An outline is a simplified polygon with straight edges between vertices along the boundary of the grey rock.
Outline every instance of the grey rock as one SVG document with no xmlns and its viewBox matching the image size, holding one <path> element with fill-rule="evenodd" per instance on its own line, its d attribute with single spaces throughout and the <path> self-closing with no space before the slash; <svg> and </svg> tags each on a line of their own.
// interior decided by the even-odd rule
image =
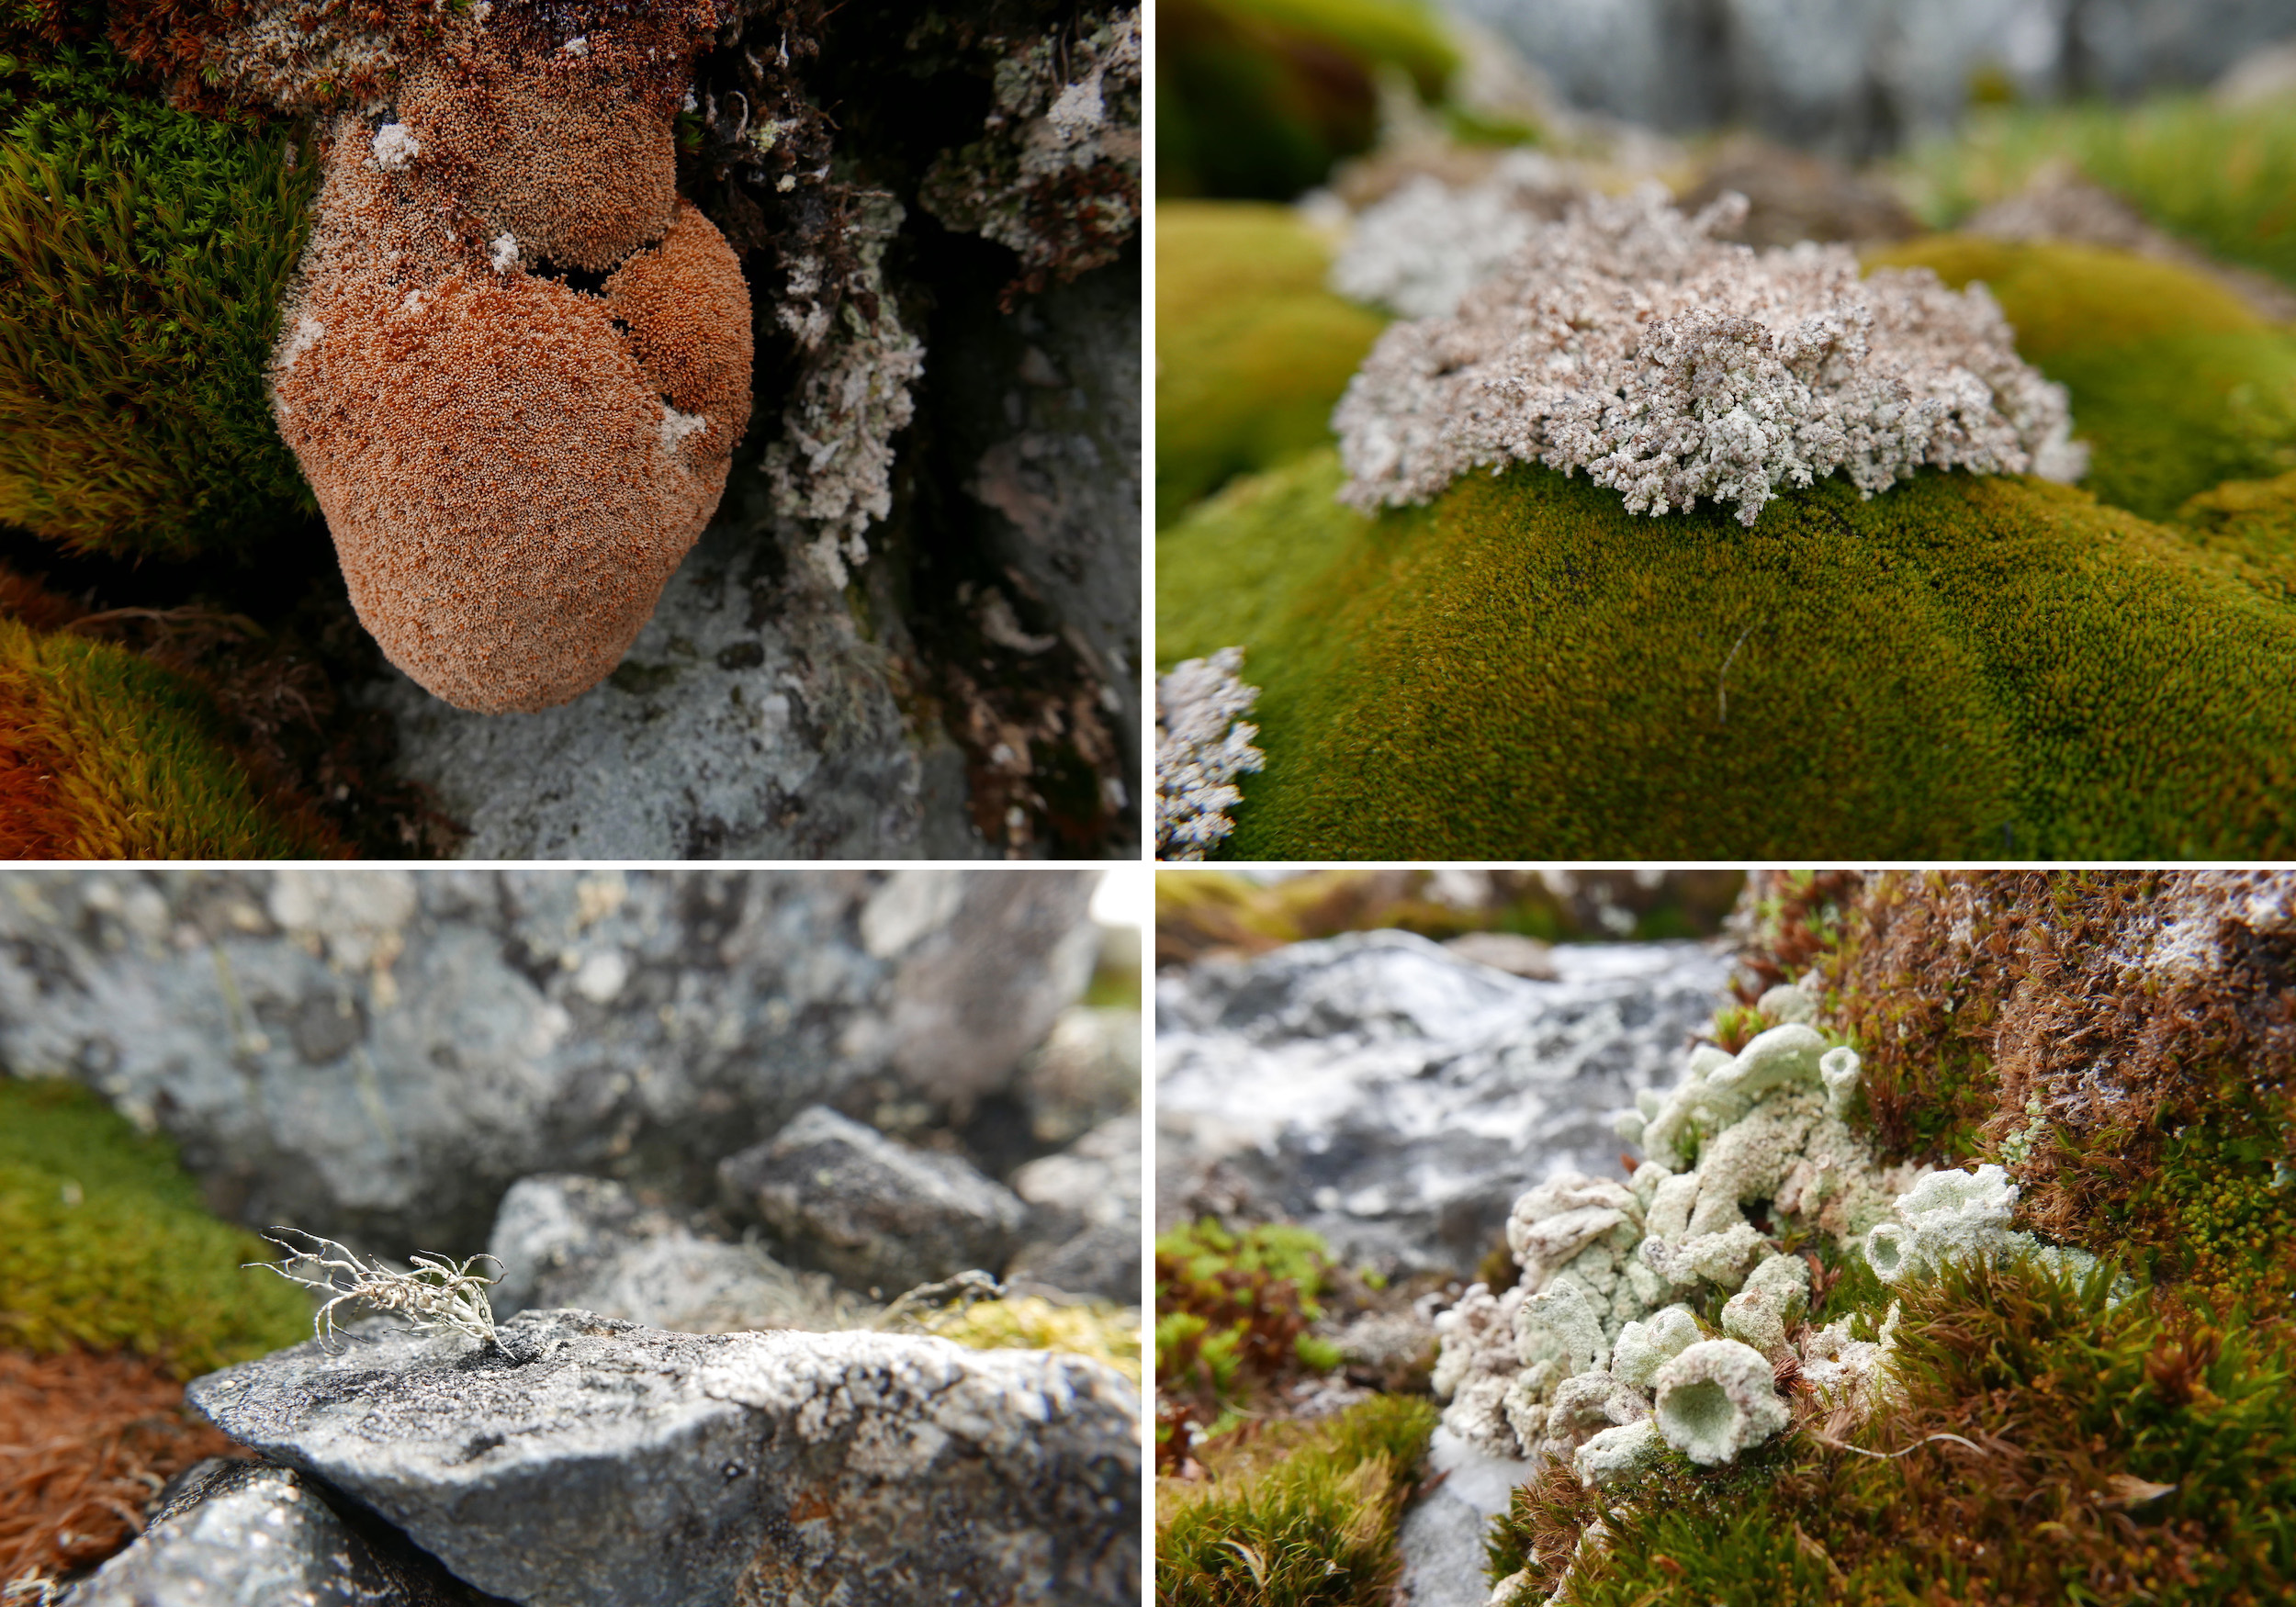
<svg viewBox="0 0 2296 1607">
<path fill-rule="evenodd" d="M 642 1204 L 620 1183 L 583 1176 L 546 1175 L 520 1180 L 504 1196 L 488 1250 L 501 1264 L 502 1276 L 489 1293 L 499 1319 L 528 1308 L 578 1309 L 667 1331 L 714 1333 L 786 1328 L 828 1331 L 864 1326 L 876 1309 L 837 1287 L 826 1275 L 788 1269 L 751 1243 L 732 1244 L 696 1231 L 677 1213 Z"/>
<path fill-rule="evenodd" d="M 1397 1269 L 1471 1270 L 1495 1242 L 1514 1197 L 1565 1169 L 1615 1175 L 1619 1147 L 1607 1118 L 1639 1089 L 1672 1085 L 1683 1047 L 1711 1016 L 1728 974 L 1728 959 L 1695 943 L 1557 945 L 1555 982 L 1525 981 L 1459 959 L 1410 933 L 1380 931 L 1291 945 L 1248 961 L 1208 961 L 1162 977 L 1157 990 L 1158 1211 L 1203 1192 L 1315 1228 L 1343 1260 Z"/>
<path fill-rule="evenodd" d="M 1141 730 L 1141 263 L 1135 245 L 1122 260 L 1034 295 L 1018 296 L 1009 315 L 999 312 L 994 289 L 984 286 L 951 317 L 935 356 L 944 381 L 938 393 L 955 476 L 976 503 L 976 539 L 1041 601 L 1093 666 L 1104 690 L 1132 797 L 1140 796 L 1136 758 Z"/>
<path fill-rule="evenodd" d="M 878 1287 L 889 1296 L 971 1269 L 998 1270 L 1027 1211 L 1017 1196 L 959 1157 L 908 1148 L 823 1106 L 802 1112 L 772 1139 L 722 1161 L 718 1174 L 728 1204 L 760 1216 L 797 1259 L 824 1268 L 855 1287 Z"/>
<path fill-rule="evenodd" d="M 1402 1607 L 1486 1607 L 1492 1591 L 1484 1546 L 1490 1519 L 1469 1503 L 1452 1498 L 1440 1488 L 1412 1502 L 1398 1528 L 1397 1545 L 1401 1562 L 1399 1597 Z"/>
<path fill-rule="evenodd" d="M 187 1398 L 228 1433 L 344 1491 L 478 1587 L 535 1607 L 715 1607 L 737 1601 L 812 1604 L 938 1601 L 1077 1607 L 1139 1600 L 1141 1490 L 1137 1388 L 1102 1363 L 1045 1352 L 969 1351 L 945 1341 L 877 1333 L 675 1335 L 577 1312 L 524 1312 L 501 1327 L 499 1350 L 451 1336 L 422 1341 L 377 1322 L 335 1355 L 310 1343 L 196 1380 Z"/>
<path fill-rule="evenodd" d="M 471 714 L 439 701 L 400 674 L 375 686 L 371 697 L 398 728 L 400 773 L 432 788 L 445 812 L 469 833 L 459 851 L 471 859 L 771 859 L 984 857 L 987 847 L 969 824 L 964 792 L 932 783 L 933 756 L 953 745 L 912 735 L 893 694 L 887 651 L 866 637 L 839 597 L 814 585 L 785 583 L 786 566 L 773 539 L 731 491 L 726 505 L 669 583 L 653 616 L 611 678 L 564 706 L 534 714 Z"/>
<path fill-rule="evenodd" d="M 1532 981 L 1553 981 L 1558 979 L 1549 944 L 1515 934 L 1485 931 L 1466 933 L 1445 941 L 1444 948 L 1457 958 Z"/>
<path fill-rule="evenodd" d="M 1012 1188 L 1030 1208 L 1026 1244 L 1013 1258 L 1009 1274 L 1017 1283 L 1041 1285 L 1070 1294 L 1097 1296 L 1129 1305 L 1141 1299 L 1142 1188 L 1140 1117 L 1134 1112 L 1102 1123 L 1062 1152 L 1024 1164 L 1012 1174 Z"/>
<path fill-rule="evenodd" d="M 1138 1108 L 1142 1088 L 1141 1012 L 1136 1009 L 1096 1008 L 1079 1006 L 1063 1013 L 1048 1037 L 1022 1062 L 1016 1090 L 1028 1110 L 1030 1136 L 1041 1144 L 1066 1145 L 1107 1119 Z M 1132 963 L 1139 963 L 1136 938 Z"/>
<path fill-rule="evenodd" d="M 499 1600 L 470 1588 L 403 1538 L 369 1521 L 355 1527 L 335 1511 L 312 1480 L 288 1468 L 262 1462 L 217 1458 L 200 1464 L 174 1481 L 141 1536 L 64 1597 L 68 1607 L 475 1607 Z"/>
<path fill-rule="evenodd" d="M 1536 62 L 1570 103 L 1671 131 L 1737 124 L 1859 160 L 1948 124 L 1964 109 L 1972 79 L 1982 69 L 2005 70 L 2026 97 L 2099 94 L 2126 98 L 2155 87 L 2206 84 L 2256 48 L 2296 31 L 2296 0 L 2022 0 L 2004 5 L 1968 5 L 1965 0 L 1449 0 L 1461 12 L 1499 32 Z"/>
<path fill-rule="evenodd" d="M 715 1163 L 818 1101 L 901 1099 L 945 1115 L 1009 1086 L 1018 1063 L 1084 988 L 1093 959 L 1092 873 L 1019 868 L 964 871 L 25 871 L 0 886 L 0 1063 L 16 1075 L 72 1075 L 141 1124 L 169 1133 L 222 1214 L 256 1227 L 282 1221 L 394 1255 L 482 1243 L 510 1183 L 546 1170 L 604 1174 L 698 1205 L 715 1193 Z"/>
</svg>

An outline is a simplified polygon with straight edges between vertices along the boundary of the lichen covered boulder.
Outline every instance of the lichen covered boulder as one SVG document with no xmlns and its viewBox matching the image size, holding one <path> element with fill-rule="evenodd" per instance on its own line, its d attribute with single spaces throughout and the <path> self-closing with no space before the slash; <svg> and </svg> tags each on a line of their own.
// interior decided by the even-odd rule
<svg viewBox="0 0 2296 1607">
<path fill-rule="evenodd" d="M 1750 530 L 1711 504 L 1656 520 L 1626 512 L 1617 493 L 1530 465 L 1458 478 L 1430 505 L 1365 517 L 1334 502 L 1343 478 L 1334 455 L 1317 453 L 1231 488 L 1158 536 L 1158 650 L 1166 664 L 1243 646 L 1265 770 L 1244 778 L 1223 857 L 1901 856 L 2274 854 L 2296 842 L 2296 612 L 2183 534 L 2036 479 L 1926 472 L 1870 500 L 1838 477 L 1777 497 Z"/>
<path fill-rule="evenodd" d="M 478 712 L 531 711 L 568 702 L 613 671 L 716 506 L 749 410 L 749 303 L 737 260 L 712 222 L 675 195 L 671 121 L 694 39 L 682 19 L 643 19 L 561 39 L 523 14 L 521 27 L 467 25 L 409 67 L 393 121 L 336 118 L 312 236 L 288 301 L 273 371 L 275 411 L 329 520 L 355 608 L 392 662 L 446 702 Z"/>
</svg>

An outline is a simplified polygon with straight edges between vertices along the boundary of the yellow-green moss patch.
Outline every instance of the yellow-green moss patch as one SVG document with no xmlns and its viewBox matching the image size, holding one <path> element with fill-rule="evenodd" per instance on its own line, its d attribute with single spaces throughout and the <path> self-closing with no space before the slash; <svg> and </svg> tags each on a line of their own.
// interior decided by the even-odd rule
<svg viewBox="0 0 2296 1607">
<path fill-rule="evenodd" d="M 1464 477 L 1433 505 L 1365 520 L 1320 500 L 1338 472 L 1327 453 L 1218 500 L 1159 540 L 1159 653 L 1176 656 L 1241 642 L 1267 769 L 1246 780 L 1227 858 L 2269 856 L 2296 847 L 2296 617 L 2173 532 L 2039 481 L 1930 473 L 1869 501 L 1837 478 L 1778 499 L 1751 530 L 1710 509 L 1653 520 L 1626 514 L 1615 494 L 1532 466 Z"/>
<path fill-rule="evenodd" d="M 1259 469 L 1330 438 L 1329 414 L 1386 320 L 1325 289 L 1329 245 L 1288 208 L 1249 203 L 1167 203 L 1158 208 L 1156 521 L 1166 524 L 1229 477 Z"/>
<path fill-rule="evenodd" d="M 167 1140 L 141 1135 L 87 1090 L 62 1080 L 0 1078 L 0 1343 L 44 1353 L 76 1347 L 96 1351 L 129 1350 L 160 1359 L 185 1378 L 310 1338 L 312 1308 L 298 1289 L 240 1267 L 272 1253 L 257 1237 L 210 1217 Z"/>
</svg>

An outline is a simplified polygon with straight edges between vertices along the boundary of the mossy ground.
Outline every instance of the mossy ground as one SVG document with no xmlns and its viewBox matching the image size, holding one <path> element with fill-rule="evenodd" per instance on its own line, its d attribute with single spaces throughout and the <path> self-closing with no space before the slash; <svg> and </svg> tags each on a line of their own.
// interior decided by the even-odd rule
<svg viewBox="0 0 2296 1607">
<path fill-rule="evenodd" d="M 317 507 L 271 420 L 263 381 L 283 293 L 300 253 L 319 173 L 315 159 L 288 164 L 289 129 L 240 127 L 157 104 L 107 44 L 91 43 L 0 56 L 0 518 L 73 548 L 129 556 L 245 555 L 260 539 L 313 516 Z"/>
<path fill-rule="evenodd" d="M 1338 159 L 1367 149 L 1378 129 L 1377 75 L 1383 70 L 1401 72 L 1426 102 L 1439 100 L 1459 61 L 1435 12 L 1416 0 L 1176 0 L 1159 11 L 1157 35 L 1158 186 L 1161 195 L 1289 199 L 1322 182 Z"/>
<path fill-rule="evenodd" d="M 1084 1355 L 1109 1363 L 1137 1382 L 1142 1377 L 1142 1336 L 1136 1316 L 1107 1304 L 1059 1305 L 1039 1297 L 1019 1297 L 976 1303 L 927 1325 L 930 1332 L 974 1349 L 1043 1349 Z"/>
<path fill-rule="evenodd" d="M 2188 500 L 2225 480 L 2268 478 L 2296 467 L 2296 332 L 2269 324 L 2223 286 L 2189 269 L 2122 252 L 2060 242 L 2020 243 L 1950 235 L 1906 242 L 1869 253 L 1867 265 L 1930 265 L 1951 286 L 1984 280 L 2016 332 L 2019 354 L 2069 391 L 2076 435 L 2092 445 L 2092 466 L 2081 485 L 2103 501 L 2156 520 L 2169 520 Z"/>
<path fill-rule="evenodd" d="M 265 801 L 231 747 L 213 701 L 198 684 L 119 646 L 64 631 L 39 631 L 0 613 L 0 857 L 114 860 L 332 858 L 348 851 L 313 810 Z"/>
<path fill-rule="evenodd" d="M 1240 1450 L 1233 1464 L 1204 1483 L 1159 1480 L 1157 1492 L 1156 1601 L 1165 1607 L 1386 1607 L 1399 1564 L 1394 1534 L 1437 1415 L 1431 1401 L 1381 1395 L 1312 1428 L 1296 1424 Z"/>
<path fill-rule="evenodd" d="M 2283 97 L 2241 108 L 2217 107 L 2200 96 L 2163 96 L 2137 107 L 2107 104 L 1980 110 L 1953 135 L 1919 147 L 1901 168 L 1919 211 L 1935 227 L 1952 227 L 1981 206 L 2019 192 L 2043 163 L 2068 160 L 2093 181 L 2124 197 L 2157 226 L 2222 260 L 2253 266 L 2296 284 L 2296 214 L 2285 203 L 2296 188 L 2296 104 Z"/>
<path fill-rule="evenodd" d="M 213 1219 L 165 1140 L 140 1134 L 91 1093 L 63 1080 L 0 1078 L 0 1343 L 37 1353 L 124 1350 L 158 1360 L 175 1377 L 187 1378 L 310 1337 L 311 1306 L 300 1289 L 242 1269 L 241 1265 L 276 1254 L 254 1235 Z"/>
<path fill-rule="evenodd" d="M 1774 500 L 1750 530 L 1712 507 L 1656 520 L 1627 515 L 1615 493 L 1529 465 L 1461 478 L 1432 505 L 1366 519 L 1333 502 L 1341 471 L 1328 451 L 1235 486 L 1157 537 L 1159 662 L 1243 643 L 1266 770 L 1245 779 L 1228 858 L 2270 856 L 2296 843 L 2296 615 L 2180 535 L 2062 488 L 2016 478 L 1928 473 L 1869 500 L 1835 478 Z"/>
<path fill-rule="evenodd" d="M 1331 246 L 1288 208 L 1257 203 L 1164 203 L 1158 208 L 1156 519 L 1165 525 L 1232 476 L 1265 468 L 1328 439 L 1331 411 L 1386 320 L 1325 289 Z"/>
</svg>

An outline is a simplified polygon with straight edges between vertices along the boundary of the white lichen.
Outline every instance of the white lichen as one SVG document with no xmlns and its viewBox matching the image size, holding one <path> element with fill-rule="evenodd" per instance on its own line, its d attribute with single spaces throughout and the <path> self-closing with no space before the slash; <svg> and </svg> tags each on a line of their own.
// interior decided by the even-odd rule
<svg viewBox="0 0 2296 1607">
<path fill-rule="evenodd" d="M 2009 1227 L 2019 1191 L 1999 1164 L 1982 1164 L 1970 1172 L 1950 1171 L 1930 1174 L 1894 1203 L 1893 1220 L 1875 1225 L 1865 1237 L 1865 1256 L 1878 1276 L 1894 1285 L 1959 1263 L 1995 1263 L 2030 1255 L 2056 1274 L 2083 1277 L 2096 1265 L 2096 1257 L 2077 1248 L 2046 1244 L 2033 1234 Z"/>
<path fill-rule="evenodd" d="M 304 1287 L 331 1297 L 314 1313 L 314 1338 L 324 1347 L 338 1333 L 334 1311 L 345 1303 L 362 1305 L 376 1312 L 399 1318 L 416 1335 L 453 1332 L 489 1345 L 496 1340 L 495 1321 L 486 1290 L 501 1278 L 472 1271 L 479 1261 L 501 1262 L 485 1253 L 459 1262 L 427 1253 L 416 1253 L 410 1271 L 396 1270 L 378 1259 L 365 1261 L 336 1242 L 290 1229 L 276 1227 L 263 1237 L 289 1253 L 279 1263 L 245 1264 L 269 1271 Z M 290 1243 L 281 1233 L 305 1242 Z"/>
<path fill-rule="evenodd" d="M 683 413 L 665 403 L 662 404 L 663 416 L 659 424 L 659 438 L 664 452 L 673 452 L 687 439 L 706 430 L 710 421 L 705 415 Z"/>
<path fill-rule="evenodd" d="M 1774 1388 L 1772 1363 L 1759 1351 L 1734 1339 L 1706 1340 L 1691 1346 L 1661 1367 L 1657 1378 L 1655 1421 L 1660 1436 L 1693 1461 L 1708 1467 L 1733 1461 L 1739 1453 L 1777 1434 L 1788 1426 L 1791 1414 Z"/>
<path fill-rule="evenodd" d="M 521 257 L 521 249 L 513 234 L 506 230 L 493 239 L 489 247 L 490 263 L 497 273 L 506 272 L 518 264 Z"/>
<path fill-rule="evenodd" d="M 1227 646 L 1207 658 L 1187 659 L 1157 680 L 1156 779 L 1156 842 L 1159 860 L 1199 860 L 1233 830 L 1228 813 L 1242 798 L 1236 777 L 1263 768 L 1265 755 L 1251 743 L 1257 727 L 1242 720 L 1257 700 L 1258 690 L 1240 681 L 1243 648 Z"/>
<path fill-rule="evenodd" d="M 1868 497 L 1921 466 L 2075 479 L 2086 467 L 2085 449 L 2071 443 L 2065 393 L 2017 357 L 2010 330 L 1982 285 L 1952 292 L 1929 269 L 1883 270 L 1864 279 L 1850 249 L 1807 242 L 1761 254 L 1711 237 L 1743 216 L 1744 199 L 1732 194 L 1686 219 L 1653 185 L 1623 200 L 1589 195 L 1559 223 L 1540 225 L 1503 267 L 1465 295 L 1456 316 L 1396 324 L 1381 336 L 1334 415 L 1350 479 L 1341 498 L 1364 510 L 1429 500 L 1470 468 L 1537 462 L 1623 491 L 1627 510 L 1655 515 L 1689 508 L 1700 496 L 1732 504 L 1749 525 L 1782 485 L 1805 487 L 1840 468 Z"/>
<path fill-rule="evenodd" d="M 1414 319 L 1450 317 L 1469 291 L 1503 266 L 1543 224 L 1561 217 L 1568 205 L 1583 195 L 1552 157 L 1535 150 L 1507 152 L 1487 179 L 1454 187 L 1429 174 L 1417 174 L 1354 217 L 1327 278 L 1335 293 Z"/>
<path fill-rule="evenodd" d="M 376 164 L 385 172 L 402 172 L 420 156 L 422 149 L 420 140 L 409 126 L 398 123 L 386 123 L 377 131 L 372 142 L 372 152 Z"/>
</svg>

